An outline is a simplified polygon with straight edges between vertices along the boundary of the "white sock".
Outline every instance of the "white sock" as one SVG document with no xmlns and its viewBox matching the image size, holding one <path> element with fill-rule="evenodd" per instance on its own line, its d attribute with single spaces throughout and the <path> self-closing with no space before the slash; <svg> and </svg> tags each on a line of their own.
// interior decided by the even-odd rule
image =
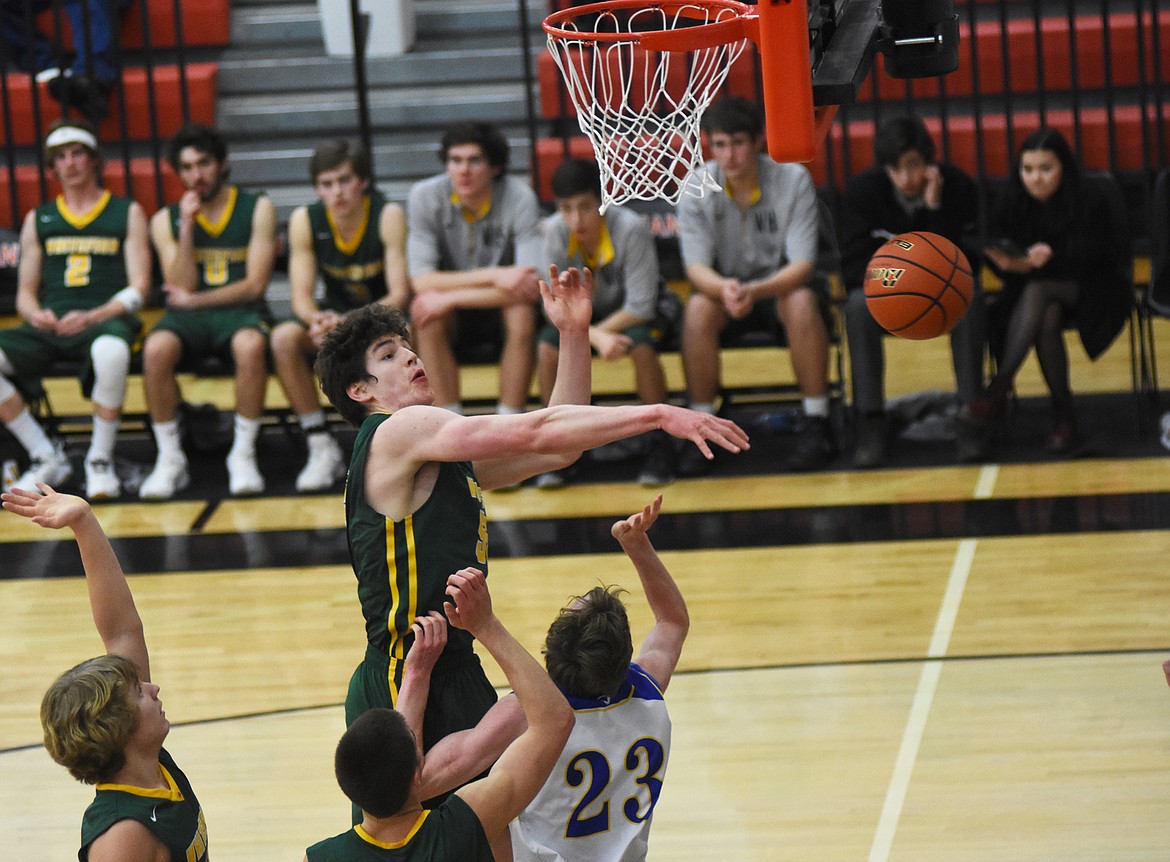
<svg viewBox="0 0 1170 862">
<path fill-rule="evenodd" d="M 172 457 L 176 458 L 183 457 L 179 421 L 175 419 L 165 422 L 153 422 L 153 430 L 158 451 L 158 457 L 160 461 L 166 458 Z"/>
<path fill-rule="evenodd" d="M 689 406 L 692 410 L 710 415 L 715 415 L 716 412 L 715 407 L 713 402 L 705 402 L 703 403 L 691 403 Z"/>
<path fill-rule="evenodd" d="M 6 427 L 34 460 L 50 457 L 54 451 L 53 443 L 26 406 L 16 418 L 6 423 Z"/>
<path fill-rule="evenodd" d="M 324 430 L 326 426 L 326 418 L 324 410 L 320 409 L 308 413 L 299 414 L 297 418 L 302 431 L 308 434 L 317 431 Z"/>
<path fill-rule="evenodd" d="M 802 397 L 802 403 L 803 411 L 807 417 L 812 417 L 827 418 L 829 415 L 829 399 L 827 395 L 822 396 Z"/>
<path fill-rule="evenodd" d="M 460 402 L 453 402 L 455 403 L 440 405 L 436 405 L 443 409 L 450 411 L 459 415 L 463 415 L 462 407 Z"/>
<path fill-rule="evenodd" d="M 262 424 L 262 418 L 249 419 L 237 413 L 234 420 L 234 435 L 232 449 L 232 453 L 254 453 L 256 445 L 256 441 Z"/>
<path fill-rule="evenodd" d="M 519 415 L 524 413 L 525 409 L 510 407 L 498 402 L 496 411 L 498 415 Z"/>
<path fill-rule="evenodd" d="M 118 428 L 120 427 L 120 420 L 106 420 L 94 414 L 93 419 L 93 429 L 90 446 L 86 457 L 86 461 L 107 461 L 112 462 Z"/>
</svg>

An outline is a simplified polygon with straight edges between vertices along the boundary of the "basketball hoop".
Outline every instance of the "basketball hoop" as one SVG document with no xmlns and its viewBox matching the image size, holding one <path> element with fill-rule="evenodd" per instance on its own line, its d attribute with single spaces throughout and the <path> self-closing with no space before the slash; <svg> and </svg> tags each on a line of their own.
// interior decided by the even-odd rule
<svg viewBox="0 0 1170 862">
<path fill-rule="evenodd" d="M 590 139 L 602 176 L 602 213 L 612 204 L 662 198 L 676 205 L 683 195 L 699 196 L 721 189 L 708 174 L 703 157 L 700 127 L 702 116 L 723 85 L 732 64 L 746 48 L 748 38 L 760 44 L 768 118 L 769 153 L 778 161 L 810 161 L 815 152 L 806 0 L 762 4 L 761 11 L 736 0 L 607 0 L 552 12 L 543 22 L 550 52 L 560 70 L 583 133 Z"/>
</svg>

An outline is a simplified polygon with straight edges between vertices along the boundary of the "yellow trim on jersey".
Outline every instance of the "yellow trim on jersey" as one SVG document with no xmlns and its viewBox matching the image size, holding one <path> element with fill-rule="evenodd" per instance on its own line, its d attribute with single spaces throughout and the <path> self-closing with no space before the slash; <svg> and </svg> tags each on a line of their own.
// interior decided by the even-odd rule
<svg viewBox="0 0 1170 862">
<path fill-rule="evenodd" d="M 96 790 L 108 790 L 124 792 L 143 797 L 156 798 L 176 802 L 182 801 L 184 797 L 177 784 L 167 769 L 160 762 L 159 769 L 168 785 L 168 789 L 154 788 L 145 788 L 129 785 L 102 783 L 96 785 Z"/>
<path fill-rule="evenodd" d="M 469 223 L 482 219 L 487 216 L 491 209 L 492 205 L 492 201 L 490 193 L 485 203 L 477 209 L 473 209 L 463 204 L 461 199 L 457 192 L 452 192 L 450 199 L 451 203 L 460 207 L 465 220 Z"/>
<path fill-rule="evenodd" d="M 405 520 L 404 526 L 406 534 L 408 557 L 408 587 L 409 591 L 408 602 L 408 612 L 407 617 L 408 625 L 414 621 L 417 615 L 418 593 L 418 570 L 417 547 L 413 529 L 413 516 L 408 516 Z M 399 658 L 403 658 L 403 642 L 400 641 L 398 645 Z"/>
<path fill-rule="evenodd" d="M 361 242 L 368 227 L 371 207 L 371 198 L 367 194 L 363 199 L 363 211 L 359 226 L 353 237 L 348 241 L 344 240 L 330 210 L 326 207 L 326 217 L 332 233 L 335 246 L 342 254 L 350 255 L 354 253 Z"/>
<path fill-rule="evenodd" d="M 750 201 L 748 206 L 754 206 L 761 198 L 761 190 L 757 182 L 754 187 Z M 723 188 L 728 197 L 732 198 L 734 201 L 734 196 L 727 182 L 725 181 Z"/>
<path fill-rule="evenodd" d="M 70 225 L 77 229 L 83 229 L 96 219 L 101 213 L 109 202 L 112 196 L 110 190 L 105 190 L 96 204 L 86 212 L 80 214 L 72 212 L 66 203 L 63 193 L 56 198 L 56 205 L 59 213 Z"/>
<path fill-rule="evenodd" d="M 227 226 L 233 214 L 238 195 L 238 187 L 229 185 L 229 196 L 228 201 L 217 223 L 212 224 L 200 210 L 196 217 L 197 222 L 209 236 L 218 237 Z"/>
<path fill-rule="evenodd" d="M 395 534 L 395 522 L 387 517 L 384 522 L 384 529 L 386 537 L 386 568 L 391 599 L 390 610 L 386 624 L 392 647 L 390 655 L 392 660 L 395 656 L 395 650 L 400 650 L 400 640 L 395 625 L 396 611 L 400 603 L 396 564 L 397 552 Z"/>
<path fill-rule="evenodd" d="M 380 841 L 367 833 L 360 824 L 354 826 L 355 833 L 364 841 L 374 846 L 384 849 L 397 849 L 403 847 L 412 840 L 430 814 L 430 810 L 423 810 L 418 817 L 406 836 L 398 842 L 389 843 Z"/>
<path fill-rule="evenodd" d="M 575 233 L 570 233 L 567 252 L 568 257 L 572 258 L 575 254 L 580 253 L 583 263 L 591 269 L 597 269 L 611 263 L 616 253 L 607 224 L 603 219 L 600 229 L 600 235 L 595 252 L 591 255 L 580 242 Z"/>
</svg>

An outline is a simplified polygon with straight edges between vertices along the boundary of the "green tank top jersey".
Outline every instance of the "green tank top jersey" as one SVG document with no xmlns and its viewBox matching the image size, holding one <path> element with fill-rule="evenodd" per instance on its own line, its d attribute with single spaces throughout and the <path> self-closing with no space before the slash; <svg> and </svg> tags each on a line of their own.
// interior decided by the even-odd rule
<svg viewBox="0 0 1170 862">
<path fill-rule="evenodd" d="M 243 279 L 246 275 L 248 248 L 252 233 L 253 217 L 259 194 L 244 191 L 230 185 L 228 202 L 218 222 L 213 224 L 201 214 L 197 216 L 194 232 L 194 244 L 198 278 L 197 291 L 217 288 Z M 168 205 L 172 236 L 177 237 L 179 232 L 179 203 Z"/>
<path fill-rule="evenodd" d="M 358 582 L 358 595 L 366 622 L 367 638 L 373 647 L 395 659 L 405 659 L 407 635 L 415 618 L 432 610 L 442 611 L 448 575 L 470 565 L 488 573 L 487 517 L 480 488 L 470 462 L 443 462 L 430 498 L 411 515 L 398 522 L 387 518 L 365 503 L 364 479 L 370 444 L 376 430 L 391 414 L 375 414 L 365 419 L 355 440 L 345 493 L 346 528 L 351 559 Z M 472 636 L 465 631 L 451 627 L 442 659 L 472 654 Z"/>
<path fill-rule="evenodd" d="M 391 844 L 380 842 L 370 836 L 359 826 L 309 847 L 306 854 L 309 862 L 490 862 L 494 857 L 481 823 L 470 807 L 459 796 L 451 796 L 442 806 L 422 813 L 410 834 L 402 841 Z"/>
<path fill-rule="evenodd" d="M 125 265 L 124 244 L 128 231 L 128 217 L 131 201 L 107 192 L 88 213 L 75 214 L 68 209 L 62 196 L 37 208 L 35 212 L 36 233 L 43 251 L 41 274 L 41 304 L 59 315 L 72 310 L 88 310 L 102 305 L 128 284 L 128 277 Z"/>
<path fill-rule="evenodd" d="M 82 845 L 78 855 L 80 862 L 86 862 L 91 844 L 120 820 L 132 819 L 144 825 L 167 849 L 171 862 L 205 862 L 208 858 L 208 839 L 204 815 L 187 779 L 166 750 L 161 749 L 158 761 L 169 786 L 168 790 L 139 788 L 122 785 L 98 784 L 95 797 L 83 816 L 81 839 Z"/>
<path fill-rule="evenodd" d="M 340 237 L 324 203 L 318 201 L 308 207 L 308 214 L 318 268 L 325 286 L 324 308 L 344 312 L 357 308 L 384 297 L 387 293 L 385 277 L 385 248 L 380 235 L 379 226 L 382 211 L 387 202 L 381 194 L 375 191 L 363 196 L 364 214 L 362 224 L 357 233 L 347 242 Z"/>
</svg>

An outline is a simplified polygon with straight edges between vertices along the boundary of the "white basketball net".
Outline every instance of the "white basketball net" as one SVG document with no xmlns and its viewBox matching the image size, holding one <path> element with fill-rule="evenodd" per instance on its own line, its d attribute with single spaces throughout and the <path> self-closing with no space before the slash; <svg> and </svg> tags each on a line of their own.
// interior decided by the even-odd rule
<svg viewBox="0 0 1170 862">
<path fill-rule="evenodd" d="M 548 48 L 560 70 L 576 110 L 580 129 L 591 141 L 602 179 L 602 214 L 611 205 L 633 200 L 665 199 L 676 205 L 684 194 L 701 197 L 709 190 L 720 190 L 705 169 L 699 129 L 702 115 L 722 86 L 730 67 L 748 43 L 743 40 L 681 52 L 647 51 L 639 45 L 636 34 L 717 22 L 735 15 L 731 10 L 688 5 L 670 8 L 641 8 L 626 12 L 603 12 L 582 22 L 590 27 L 571 38 L 549 35 Z M 631 33 L 631 38 L 610 42 L 593 39 L 594 33 Z M 562 29 L 577 32 L 577 22 L 569 21 L 560 25 Z"/>
</svg>

